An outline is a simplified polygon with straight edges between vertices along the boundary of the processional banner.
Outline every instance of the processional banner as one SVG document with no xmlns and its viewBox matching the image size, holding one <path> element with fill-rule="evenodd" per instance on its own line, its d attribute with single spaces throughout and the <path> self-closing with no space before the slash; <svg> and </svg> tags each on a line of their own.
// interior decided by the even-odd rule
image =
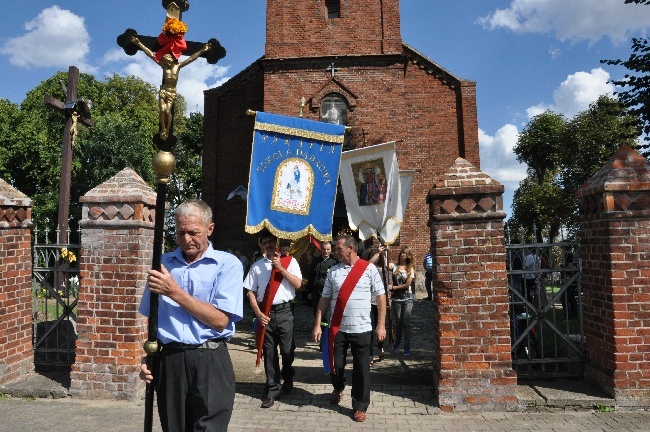
<svg viewBox="0 0 650 432">
<path fill-rule="evenodd" d="M 295 240 L 310 235 L 322 241 L 331 240 L 333 214 L 345 126 L 261 112 L 256 112 L 249 180 L 247 215 L 245 229 L 247 233 L 256 233 L 265 228 L 279 238 Z"/>
<path fill-rule="evenodd" d="M 396 143 L 392 141 L 387 143 L 375 145 L 345 152 L 342 154 L 340 177 L 348 215 L 348 221 L 351 229 L 358 230 L 360 239 L 365 240 L 376 234 L 385 244 L 391 244 L 397 240 L 408 200 L 412 179 L 412 171 L 406 171 L 400 176 L 396 152 Z"/>
</svg>

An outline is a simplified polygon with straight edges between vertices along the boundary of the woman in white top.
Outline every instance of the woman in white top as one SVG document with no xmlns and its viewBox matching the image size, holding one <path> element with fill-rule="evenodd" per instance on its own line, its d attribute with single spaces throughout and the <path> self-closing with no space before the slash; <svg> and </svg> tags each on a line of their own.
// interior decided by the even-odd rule
<svg viewBox="0 0 650 432">
<path fill-rule="evenodd" d="M 391 308 L 393 312 L 393 321 L 396 335 L 395 342 L 392 346 L 393 351 L 398 349 L 404 336 L 404 347 L 403 356 L 410 356 L 411 334 L 411 329 L 410 322 L 413 305 L 413 294 L 411 290 L 411 284 L 415 278 L 414 261 L 412 250 L 407 245 L 400 250 L 398 264 L 390 263 L 389 268 L 392 275 L 392 284 L 389 284 L 388 288 L 391 294 Z"/>
</svg>

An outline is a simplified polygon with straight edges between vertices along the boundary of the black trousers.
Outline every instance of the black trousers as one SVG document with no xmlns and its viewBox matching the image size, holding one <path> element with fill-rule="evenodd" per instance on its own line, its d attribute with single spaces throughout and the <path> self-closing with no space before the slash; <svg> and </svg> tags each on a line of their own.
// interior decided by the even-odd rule
<svg viewBox="0 0 650 432">
<path fill-rule="evenodd" d="M 288 382 L 292 382 L 295 374 L 295 371 L 292 365 L 295 357 L 294 330 L 294 320 L 292 310 L 290 303 L 286 303 L 272 307 L 270 313 L 270 321 L 266 328 L 263 353 L 266 378 L 266 396 L 270 398 L 278 398 L 281 392 L 281 378 Z M 282 367 L 280 367 L 280 356 L 282 360 Z"/>
<path fill-rule="evenodd" d="M 370 369 L 369 362 L 370 356 L 371 332 L 353 334 L 339 331 L 336 336 L 334 343 L 334 368 L 337 373 L 330 373 L 331 381 L 335 391 L 340 392 L 344 390 L 346 382 L 345 374 L 345 370 L 348 348 L 351 349 L 353 361 L 352 380 L 352 407 L 354 411 L 361 411 L 366 412 L 370 402 Z"/>
<path fill-rule="evenodd" d="M 163 348 L 159 354 L 156 375 L 157 405 L 163 432 L 227 432 L 233 408 L 235 395 L 235 378 L 232 364 L 226 344 L 222 342 L 217 349 L 189 349 Z"/>
<path fill-rule="evenodd" d="M 370 351 L 369 355 L 371 358 L 374 354 L 374 349 L 376 338 L 375 330 L 377 325 L 378 317 L 378 306 L 372 303 L 371 308 L 371 320 L 373 332 L 372 330 L 371 335 L 371 340 Z M 384 343 L 383 341 L 376 343 L 380 356 L 383 351 Z"/>
</svg>

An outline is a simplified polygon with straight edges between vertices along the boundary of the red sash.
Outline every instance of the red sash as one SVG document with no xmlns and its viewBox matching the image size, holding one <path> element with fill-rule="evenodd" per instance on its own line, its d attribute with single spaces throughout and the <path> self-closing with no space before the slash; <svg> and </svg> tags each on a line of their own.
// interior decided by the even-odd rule
<svg viewBox="0 0 650 432">
<path fill-rule="evenodd" d="M 266 287 L 262 303 L 260 308 L 262 313 L 267 316 L 269 316 L 271 308 L 273 304 L 273 300 L 283 279 L 282 274 L 273 267 L 271 273 L 269 281 Z M 260 325 L 257 326 L 256 339 L 257 355 L 256 362 L 256 366 L 260 365 L 262 355 L 264 339 L 266 330 L 266 326 Z M 280 257 L 280 262 L 283 268 L 287 269 L 291 262 L 292 257 L 289 255 L 284 257 Z"/>
<path fill-rule="evenodd" d="M 334 341 L 340 327 L 344 310 L 352 292 L 369 264 L 369 262 L 359 258 L 352 267 L 349 273 L 341 286 L 330 322 L 328 339 L 330 368 L 332 373 L 336 373 L 334 366 Z"/>
</svg>

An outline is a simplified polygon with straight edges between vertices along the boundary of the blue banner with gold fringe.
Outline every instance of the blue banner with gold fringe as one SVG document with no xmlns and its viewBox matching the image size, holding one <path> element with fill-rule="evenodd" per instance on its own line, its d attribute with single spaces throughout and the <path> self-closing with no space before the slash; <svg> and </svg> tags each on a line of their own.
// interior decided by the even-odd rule
<svg viewBox="0 0 650 432">
<path fill-rule="evenodd" d="M 245 232 L 253 234 L 266 228 L 279 238 L 296 240 L 309 234 L 323 241 L 332 239 L 332 223 L 345 126 L 261 112 L 257 112 L 256 117 L 249 180 L 247 214 Z"/>
</svg>

